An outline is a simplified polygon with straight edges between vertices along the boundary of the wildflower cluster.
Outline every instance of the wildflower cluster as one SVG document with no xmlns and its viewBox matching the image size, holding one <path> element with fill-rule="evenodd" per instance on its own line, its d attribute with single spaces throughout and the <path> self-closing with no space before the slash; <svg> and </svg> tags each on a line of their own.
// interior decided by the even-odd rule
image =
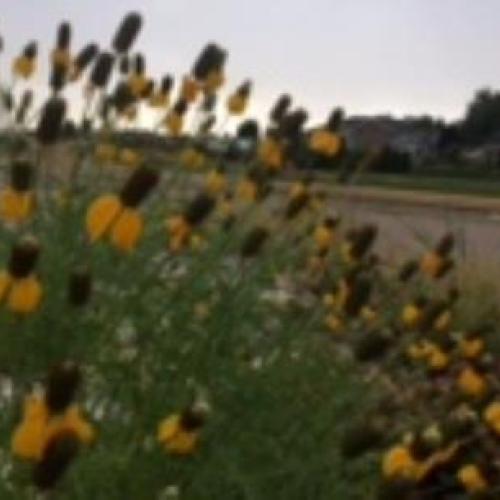
<svg viewBox="0 0 500 500">
<path fill-rule="evenodd" d="M 460 298 L 454 279 L 453 236 L 447 235 L 425 255 L 392 272 L 375 252 L 379 228 L 373 224 L 347 224 L 326 190 L 310 173 L 315 165 L 331 167 L 342 161 L 346 145 L 341 129 L 343 113 L 336 107 L 320 126 L 308 128 L 308 112 L 285 93 L 272 106 L 266 128 L 244 114 L 251 108 L 254 83 L 248 79 L 226 90 L 228 51 L 214 42 L 205 45 L 191 67 L 177 79 L 172 74 L 153 75 L 142 52 L 134 52 L 144 21 L 138 12 L 124 17 L 107 48 L 92 42 L 73 52 L 71 24 L 60 23 L 50 57 L 49 98 L 40 104 L 30 86 L 40 64 L 37 42 L 29 42 L 12 62 L 10 83 L 1 81 L 2 109 L 9 121 L 5 156 L 8 173 L 0 191 L 4 265 L 0 274 L 0 324 L 6 340 L 0 344 L 0 366 L 10 390 L 0 393 L 0 435 L 10 435 L 11 453 L 6 473 L 0 468 L 6 494 L 32 488 L 44 491 L 58 489 L 75 498 L 128 489 L 129 498 L 155 498 L 161 490 L 178 491 L 176 484 L 192 498 L 209 498 L 193 477 L 219 479 L 217 498 L 251 494 L 244 480 L 248 460 L 269 470 L 255 476 L 255 492 L 276 491 L 277 481 L 296 485 L 298 498 L 316 498 L 313 475 L 335 469 L 333 449 L 351 460 L 372 449 L 382 450 L 382 499 L 429 492 L 493 492 L 497 473 L 488 445 L 500 431 L 500 413 L 487 338 L 483 329 L 455 330 L 455 314 Z M 394 400 L 392 414 L 380 412 L 350 429 L 335 415 L 355 411 L 366 386 Z M 145 110 L 157 120 L 150 134 L 162 147 L 136 146 L 126 133 L 141 124 Z M 82 114 L 77 118 L 66 89 L 82 84 Z M 338 487 L 337 477 L 327 475 L 325 499 Z M 270 474 L 293 448 L 299 457 Z M 340 398 L 334 389 L 346 383 L 348 389 Z M 237 133 L 224 134 L 229 120 Z M 77 395 L 81 380 L 85 381 L 85 394 Z M 21 472 L 27 465 L 32 472 L 28 480 Z"/>
</svg>

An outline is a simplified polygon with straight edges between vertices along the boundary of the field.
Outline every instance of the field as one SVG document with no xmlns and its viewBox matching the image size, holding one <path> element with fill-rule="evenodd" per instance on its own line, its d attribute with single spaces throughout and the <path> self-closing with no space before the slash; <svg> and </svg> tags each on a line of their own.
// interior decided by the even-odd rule
<svg viewBox="0 0 500 500">
<path fill-rule="evenodd" d="M 428 173 L 420 174 L 364 174 L 358 179 L 357 184 L 365 186 L 372 186 L 385 188 L 418 191 L 428 191 L 442 193 L 474 195 L 492 197 L 500 197 L 500 178 L 496 174 L 476 172 L 475 175 L 463 176 L 459 173 L 448 172 L 447 176 L 439 173 L 432 175 Z"/>
<path fill-rule="evenodd" d="M 0 363 L 3 368 L 1 430 L 3 454 L 2 498 L 30 498 L 29 469 L 18 464 L 13 468 L 8 452 L 13 428 L 20 417 L 18 405 L 31 386 L 57 361 L 70 357 L 81 364 L 85 378 L 82 403 L 99 432 L 95 446 L 81 456 L 60 488 L 62 498 L 124 498 L 152 498 L 168 486 L 179 488 L 183 498 L 331 498 L 363 498 L 370 487 L 368 480 L 351 485 L 341 478 L 355 472 L 344 470 L 337 451 L 343 423 L 366 402 L 364 383 L 350 369 L 352 361 L 335 359 L 330 339 L 323 331 L 321 314 L 299 304 L 273 305 L 265 301 L 264 291 L 272 296 L 277 276 L 293 269 L 301 255 L 278 240 L 268 254 L 244 265 L 238 258 L 238 247 L 245 231 L 236 227 L 230 234 L 215 233 L 204 250 L 168 258 L 162 211 L 168 208 L 166 192 L 175 190 L 175 185 L 164 186 L 147 207 L 147 231 L 139 248 L 129 255 L 119 255 L 105 244 L 87 248 L 83 233 L 86 206 L 98 192 L 89 191 L 63 204 L 51 199 L 29 227 L 38 237 L 42 253 L 39 277 L 44 289 L 43 309 L 33 317 L 18 319 L 3 310 L 1 320 L 5 335 L 0 350 Z M 156 441 L 156 429 L 162 418 L 183 408 L 200 394 L 213 407 L 196 457 L 168 457 Z M 82 264 L 92 270 L 94 294 L 85 310 L 67 308 L 68 274 Z M 19 236 L 4 228 L 3 262 L 8 260 L 9 247 Z M 113 181 L 100 177 L 98 182 L 110 189 Z M 84 179 L 85 186 L 98 184 L 94 177 Z M 370 462 L 359 467 L 370 469 Z"/>
</svg>

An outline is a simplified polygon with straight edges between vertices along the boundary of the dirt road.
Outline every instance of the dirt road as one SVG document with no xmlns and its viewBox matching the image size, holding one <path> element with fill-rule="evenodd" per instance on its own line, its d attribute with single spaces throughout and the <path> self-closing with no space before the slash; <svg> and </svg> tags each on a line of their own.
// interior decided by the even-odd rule
<svg viewBox="0 0 500 500">
<path fill-rule="evenodd" d="M 478 197 L 399 191 L 371 188 L 331 188 L 332 200 L 332 207 L 337 208 L 347 221 L 372 222 L 378 225 L 380 229 L 379 249 L 390 258 L 400 260 L 433 243 L 446 231 L 451 231 L 456 235 L 458 255 L 468 265 L 474 265 L 491 273 L 491 268 L 500 271 L 500 200 Z M 496 279 L 500 274 L 496 274 L 490 279 Z"/>
</svg>

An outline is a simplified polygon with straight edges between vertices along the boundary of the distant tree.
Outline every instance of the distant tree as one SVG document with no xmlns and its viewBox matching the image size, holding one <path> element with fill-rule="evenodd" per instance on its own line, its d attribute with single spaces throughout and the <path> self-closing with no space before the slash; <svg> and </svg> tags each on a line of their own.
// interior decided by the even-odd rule
<svg viewBox="0 0 500 500">
<path fill-rule="evenodd" d="M 490 140 L 495 136 L 500 134 L 500 93 L 489 89 L 482 89 L 475 93 L 474 99 L 468 106 L 465 118 L 462 125 L 462 134 L 465 141 L 470 144 L 477 145 L 484 143 Z"/>
<path fill-rule="evenodd" d="M 461 125 L 456 123 L 450 124 L 441 124 L 439 127 L 439 136 L 437 144 L 437 149 L 439 154 L 444 157 L 451 160 L 455 158 L 463 144 L 463 134 Z"/>
<path fill-rule="evenodd" d="M 381 173 L 409 173 L 412 168 L 412 162 L 409 154 L 387 146 L 380 151 L 380 152 L 372 161 L 370 167 L 370 171 Z"/>
</svg>

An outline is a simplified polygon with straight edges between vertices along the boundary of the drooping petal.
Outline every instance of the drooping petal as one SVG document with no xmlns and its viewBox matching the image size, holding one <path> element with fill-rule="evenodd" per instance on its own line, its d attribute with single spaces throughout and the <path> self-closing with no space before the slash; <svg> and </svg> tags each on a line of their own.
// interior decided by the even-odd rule
<svg viewBox="0 0 500 500">
<path fill-rule="evenodd" d="M 87 233 L 91 242 L 99 241 L 108 231 L 113 223 L 117 218 L 122 210 L 122 205 L 119 198 L 115 195 L 108 194 L 100 197 L 92 203 L 87 212 L 86 217 L 86 225 Z"/>
<path fill-rule="evenodd" d="M 37 396 L 29 396 L 25 399 L 23 419 L 14 432 L 11 443 L 11 447 L 13 454 L 19 458 L 27 460 L 38 460 L 42 455 L 45 442 L 45 432 L 49 417 L 47 409 L 42 398 Z"/>
<path fill-rule="evenodd" d="M 0 195 L 0 213 L 3 220 L 10 223 L 21 223 L 27 220 L 33 212 L 35 205 L 35 201 L 33 193 L 29 191 L 25 192 L 19 192 L 7 186 Z"/>
<path fill-rule="evenodd" d="M 14 280 L 10 289 L 7 300 L 7 308 L 12 312 L 18 314 L 29 314 L 34 312 L 39 307 L 43 294 L 43 290 L 41 285 L 36 276 L 32 275 L 25 278 Z"/>
<path fill-rule="evenodd" d="M 143 221 L 139 212 L 132 208 L 125 208 L 113 225 L 111 235 L 111 241 L 115 247 L 124 252 L 130 252 L 135 248 L 143 232 Z"/>
</svg>

